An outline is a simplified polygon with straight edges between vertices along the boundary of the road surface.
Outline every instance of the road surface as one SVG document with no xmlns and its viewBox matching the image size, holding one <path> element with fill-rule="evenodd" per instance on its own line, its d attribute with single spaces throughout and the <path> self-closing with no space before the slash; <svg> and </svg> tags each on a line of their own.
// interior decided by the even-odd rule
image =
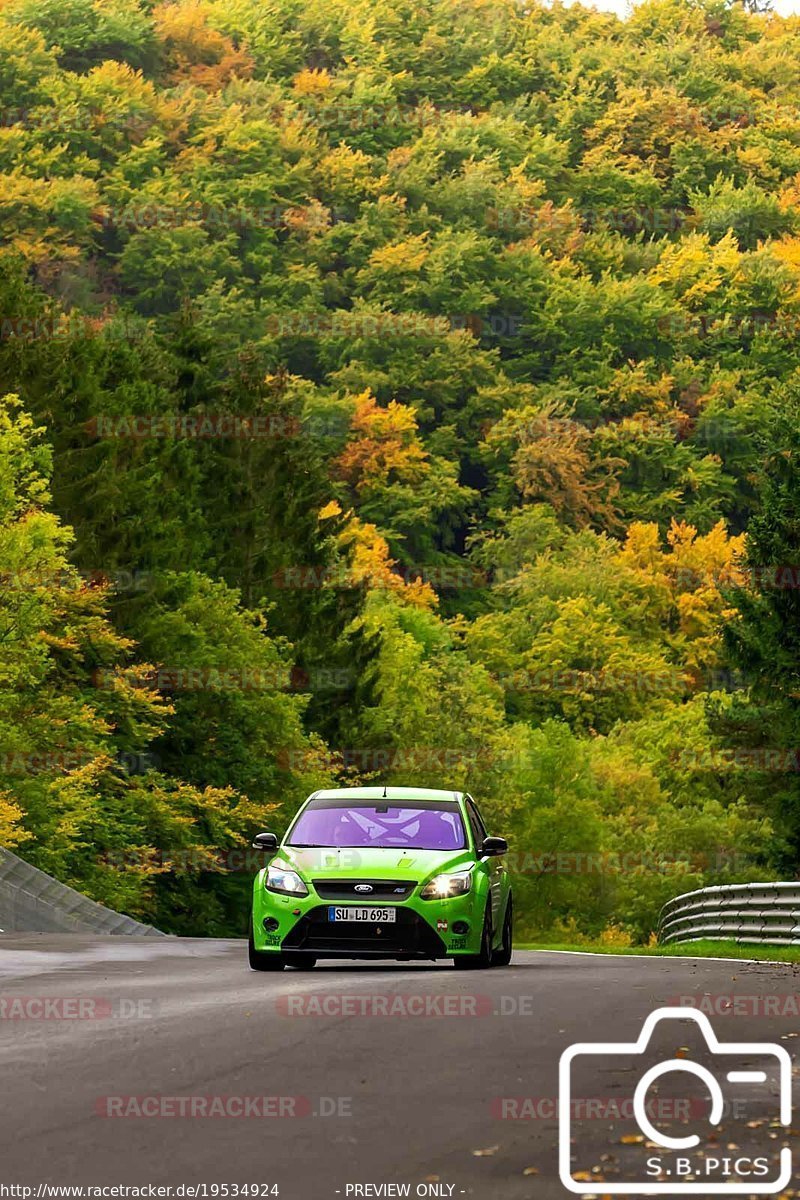
<svg viewBox="0 0 800 1200">
<path fill-rule="evenodd" d="M 797 968 L 792 965 L 518 952 L 511 967 L 465 974 L 443 964 L 324 964 L 310 972 L 252 973 L 245 966 L 245 944 L 230 940 L 96 938 L 59 935 L 0 936 L 0 1055 L 3 1090 L 0 1184 L 275 1185 L 282 1200 L 336 1200 L 337 1196 L 415 1195 L 418 1184 L 430 1195 L 510 1200 L 568 1195 L 558 1178 L 556 1111 L 559 1056 L 573 1041 L 635 1041 L 648 1014 L 683 997 L 703 998 L 723 1014 L 714 1024 L 722 1041 L 772 1040 L 792 1049 L 800 1024 L 791 1000 L 800 989 Z M 603 1109 L 581 1126 L 575 1149 L 599 1171 L 630 1175 L 640 1167 L 625 1160 L 641 1147 L 621 1144 L 620 1125 Z M 598 1069 L 586 1093 L 608 1098 L 620 1079 Z M 749 1135 L 765 1145 L 772 1129 L 764 1116 Z M 775 1101 L 776 1083 L 769 1080 L 767 1102 Z"/>
</svg>

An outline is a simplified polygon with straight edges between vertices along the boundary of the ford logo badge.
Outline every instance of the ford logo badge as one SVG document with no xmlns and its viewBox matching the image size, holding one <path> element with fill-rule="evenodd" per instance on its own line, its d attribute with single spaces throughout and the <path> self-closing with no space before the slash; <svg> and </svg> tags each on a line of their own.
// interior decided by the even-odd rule
<svg viewBox="0 0 800 1200">
<path fill-rule="evenodd" d="M 368 884 L 356 884 L 354 890 L 359 893 L 371 893 L 373 889 L 372 885 Z"/>
</svg>

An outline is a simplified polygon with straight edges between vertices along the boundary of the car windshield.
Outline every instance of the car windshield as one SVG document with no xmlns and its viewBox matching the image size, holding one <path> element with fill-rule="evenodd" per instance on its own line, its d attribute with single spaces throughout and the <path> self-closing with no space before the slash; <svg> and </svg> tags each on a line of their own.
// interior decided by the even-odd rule
<svg viewBox="0 0 800 1200">
<path fill-rule="evenodd" d="M 309 846 L 322 847 L 423 849 L 432 850 L 457 850 L 466 847 L 464 827 L 457 804 L 438 807 L 415 805 L 411 801 L 398 804 L 376 802 L 373 806 L 318 801 L 310 803 L 299 816 L 287 839 L 288 844 L 296 847 Z"/>
</svg>

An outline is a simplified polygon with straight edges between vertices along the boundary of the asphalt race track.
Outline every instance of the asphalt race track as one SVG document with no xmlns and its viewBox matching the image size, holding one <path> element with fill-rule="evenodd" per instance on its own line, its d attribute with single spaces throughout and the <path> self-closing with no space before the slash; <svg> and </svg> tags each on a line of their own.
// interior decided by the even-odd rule
<svg viewBox="0 0 800 1200">
<path fill-rule="evenodd" d="M 800 991 L 798 968 L 788 965 L 517 952 L 511 968 L 456 973 L 448 964 L 326 964 L 310 972 L 252 973 L 246 968 L 244 943 L 222 940 L 97 938 L 57 935 L 0 936 L 0 1041 L 3 1105 L 0 1157 L 3 1182 L 21 1184 L 274 1184 L 283 1200 L 402 1195 L 403 1191 L 352 1191 L 358 1185 L 424 1185 L 428 1195 L 486 1197 L 566 1197 L 558 1178 L 556 1113 L 559 1056 L 573 1041 L 635 1041 L 648 1013 L 681 997 L 707 997 L 725 1013 L 712 1021 L 721 1041 L 778 1041 L 792 1052 L 800 1023 L 789 999 Z M 603 1170 L 634 1171 L 625 1157 L 642 1149 L 620 1143 L 620 1126 L 605 1114 L 582 1125 L 579 1150 Z M 750 1132 L 763 1149 L 780 1144 L 765 1115 Z M 601 1098 L 619 1084 L 601 1070 L 588 1086 Z M 774 1099 L 775 1081 L 770 1079 L 763 1113 Z M 718 997 L 742 997 L 737 1012 Z"/>
</svg>

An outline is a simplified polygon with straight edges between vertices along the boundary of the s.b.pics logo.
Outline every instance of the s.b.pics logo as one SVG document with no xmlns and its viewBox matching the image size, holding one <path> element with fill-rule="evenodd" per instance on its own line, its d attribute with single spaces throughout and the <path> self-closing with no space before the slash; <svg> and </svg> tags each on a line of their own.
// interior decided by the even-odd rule
<svg viewBox="0 0 800 1200">
<path fill-rule="evenodd" d="M 636 1043 L 579 1043 L 568 1048 L 561 1057 L 559 1071 L 559 1167 L 562 1184 L 572 1193 L 635 1194 L 771 1194 L 785 1189 L 792 1178 L 792 1154 L 785 1141 L 791 1121 L 791 1058 L 783 1047 L 770 1043 L 720 1043 L 706 1015 L 686 1008 L 661 1008 L 648 1017 Z M 598 1122 L 591 1119 L 598 1111 L 603 1113 L 603 1153 L 598 1152 Z"/>
</svg>

